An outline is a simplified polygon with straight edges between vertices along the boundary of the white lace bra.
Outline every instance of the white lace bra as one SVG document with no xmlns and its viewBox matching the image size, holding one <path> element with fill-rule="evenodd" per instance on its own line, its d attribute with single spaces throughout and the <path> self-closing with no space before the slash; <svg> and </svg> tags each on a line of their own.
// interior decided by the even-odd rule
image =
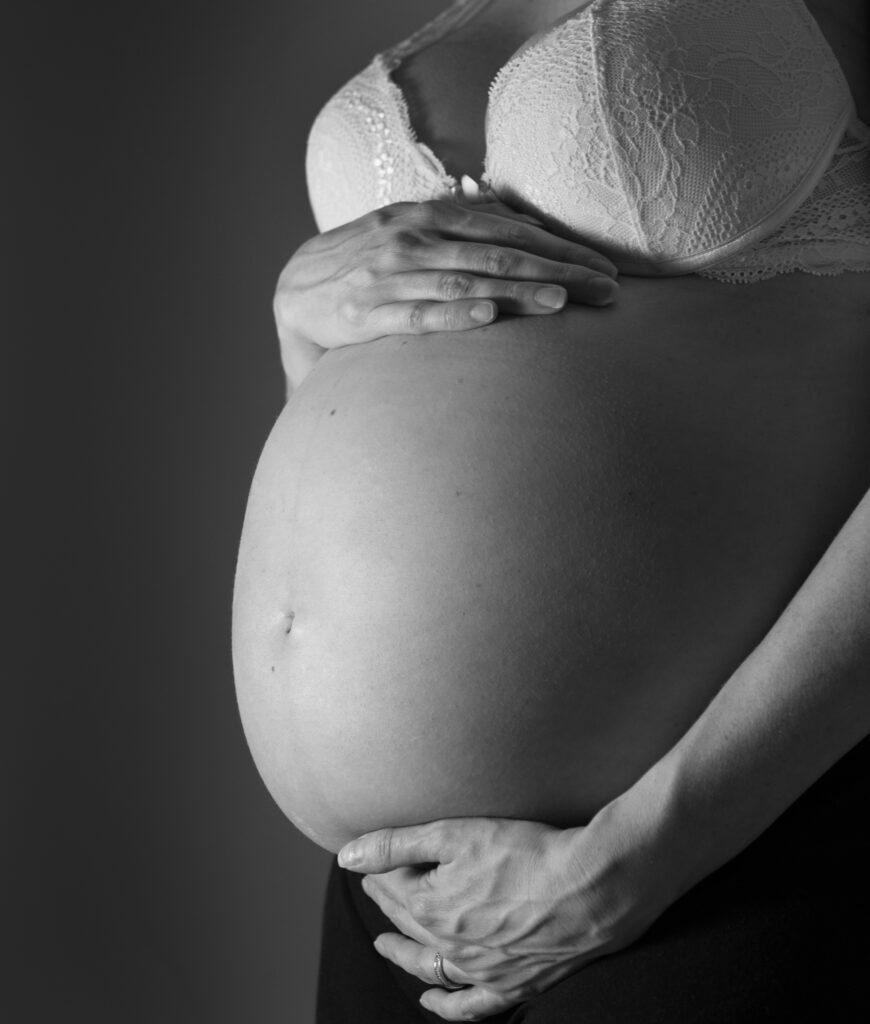
<svg viewBox="0 0 870 1024">
<path fill-rule="evenodd" d="M 839 63 L 801 0 L 592 0 L 522 46 L 501 69 L 490 87 L 483 181 L 511 206 L 534 214 L 560 233 L 574 234 L 610 256 L 623 272 L 649 275 L 697 273 L 729 282 L 749 282 L 796 270 L 828 275 L 848 270 L 870 271 L 870 130 L 859 121 Z M 392 202 L 424 200 L 451 194 L 457 184 L 431 149 L 415 138 L 406 101 L 390 74 L 401 62 L 470 18 L 493 0 L 459 0 L 405 41 L 378 56 L 327 103 L 310 129 L 306 166 L 309 194 L 319 228 L 324 231 Z"/>
</svg>

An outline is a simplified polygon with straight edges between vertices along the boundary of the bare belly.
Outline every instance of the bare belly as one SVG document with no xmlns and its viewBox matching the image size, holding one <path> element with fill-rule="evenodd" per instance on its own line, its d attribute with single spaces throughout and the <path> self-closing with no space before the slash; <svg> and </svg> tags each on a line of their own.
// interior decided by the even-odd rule
<svg viewBox="0 0 870 1024">
<path fill-rule="evenodd" d="M 870 482 L 870 338 L 860 297 L 867 276 L 821 279 L 795 275 L 748 287 L 730 287 L 697 279 L 625 280 L 618 306 L 606 311 L 572 307 L 553 317 L 504 320 L 472 334 L 393 338 L 327 353 L 285 408 L 267 442 L 253 484 L 240 550 L 234 607 L 234 660 L 241 715 L 256 763 L 278 804 L 305 834 L 331 850 L 367 829 L 459 815 L 502 815 L 569 824 L 581 822 L 630 784 L 680 736 L 776 618 Z"/>
</svg>

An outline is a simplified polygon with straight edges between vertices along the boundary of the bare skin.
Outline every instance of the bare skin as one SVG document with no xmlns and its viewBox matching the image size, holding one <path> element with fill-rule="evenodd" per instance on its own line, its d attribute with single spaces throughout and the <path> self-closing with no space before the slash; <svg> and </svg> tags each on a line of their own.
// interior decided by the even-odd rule
<svg viewBox="0 0 870 1024">
<path fill-rule="evenodd" d="M 485 124 L 489 86 L 503 65 L 536 35 L 565 17 L 586 7 L 590 0 L 542 0 L 533 4 L 518 0 L 501 1 L 479 10 L 471 20 L 406 61 L 392 72 L 392 77 L 404 93 L 417 137 L 438 155 L 448 172 L 458 178 L 463 172 L 477 178 L 483 167 L 485 152 Z"/>
<path fill-rule="evenodd" d="M 866 666 L 866 643 L 856 611 L 864 599 L 848 572 L 860 572 L 867 531 L 865 514 L 836 543 L 823 565 L 822 583 L 800 593 L 797 613 L 792 605 L 773 633 L 746 662 L 674 750 L 680 752 L 656 763 L 620 800 L 606 806 L 594 820 L 595 829 L 557 831 L 546 847 L 563 849 L 570 834 L 573 853 L 569 860 L 597 878 L 617 878 L 610 905 L 603 911 L 600 902 L 579 902 L 593 931 L 572 941 L 584 946 L 582 962 L 631 940 L 663 907 L 649 900 L 651 890 L 675 895 L 744 845 L 808 783 L 867 730 L 867 709 L 852 681 Z M 470 931 L 496 952 L 483 963 L 451 933 L 449 917 L 441 920 L 419 901 L 420 876 L 407 873 L 400 865 L 439 860 L 452 850 L 483 842 L 493 823 L 468 819 L 448 826 L 430 825 L 425 850 L 412 838 L 401 836 L 397 855 L 379 834 L 373 837 L 355 868 L 386 873 L 369 890 L 411 939 L 393 936 L 381 950 L 405 968 L 431 981 L 432 942 L 451 950 L 453 975 L 473 987 L 460 994 L 432 991 L 429 1005 L 448 1019 L 466 1019 L 470 1012 L 481 1017 L 504 1008 L 554 980 L 553 975 L 534 972 L 535 950 L 531 948 L 525 963 L 498 957 L 497 932 L 490 942 L 471 925 Z M 827 369 L 837 375 L 838 350 L 860 359 L 860 345 L 866 341 L 865 282 L 853 274 L 833 281 L 810 282 L 796 274 L 792 278 L 756 286 L 745 305 L 742 332 L 763 349 L 782 322 L 776 311 L 787 309 L 804 323 L 796 338 L 810 348 L 822 336 L 835 339 L 833 349 L 825 351 Z M 693 857 L 685 855 L 686 837 L 709 836 L 710 814 L 694 810 L 684 794 L 715 793 L 723 809 L 744 806 L 740 795 L 752 790 L 759 753 L 774 735 L 782 738 L 779 764 L 796 763 L 796 750 L 804 757 L 809 736 L 813 756 L 802 761 L 812 767 L 800 777 L 789 771 L 773 777 L 764 799 L 751 801 L 752 813 L 732 818 L 736 826 L 727 837 L 714 830 L 715 842 L 693 844 Z M 672 316 L 702 283 L 691 279 L 684 282 L 650 282 L 650 292 L 640 285 L 631 289 L 632 316 L 658 349 L 672 337 Z M 835 635 L 820 648 L 822 659 L 852 659 L 836 679 L 819 683 L 816 676 L 792 671 L 806 660 L 794 621 L 824 624 L 836 604 L 837 588 L 849 597 L 851 633 Z M 528 823 L 508 823 L 489 847 L 493 860 L 458 870 L 426 883 L 445 905 L 461 890 L 466 931 L 475 914 L 475 869 L 491 875 L 495 862 L 507 852 L 516 860 L 526 856 L 519 832 Z M 860 67 L 857 4 L 809 4 L 826 32 L 851 79 Z M 859 428 L 862 400 L 856 391 L 853 426 L 843 424 L 817 441 L 833 460 L 844 458 L 843 441 L 856 456 L 852 471 L 842 462 L 857 502 L 862 480 Z M 626 871 L 609 871 L 607 850 L 624 847 L 629 835 L 646 854 L 652 846 L 671 867 L 672 876 L 662 875 L 660 859 L 655 876 L 644 876 L 629 864 L 632 885 L 625 887 Z M 803 725 L 785 732 L 777 725 L 795 685 L 802 690 Z M 451 169 L 464 168 L 480 151 L 456 141 Z M 499 321 L 502 338 L 522 337 L 527 319 Z M 776 696 L 763 688 L 763 680 L 771 677 L 771 663 L 786 677 Z M 866 120 L 867 85 L 857 78 L 851 82 L 859 108 Z M 728 306 L 710 302 L 705 311 L 711 323 L 729 315 Z M 812 727 L 822 709 L 831 725 L 821 740 Z M 581 311 L 567 306 L 559 315 L 561 329 L 568 327 Z M 564 858 L 553 857 L 553 878 L 543 883 L 546 888 L 565 873 Z M 673 779 L 678 777 L 681 796 L 680 815 L 673 814 Z M 764 699 L 751 704 L 756 717 L 747 717 L 745 693 L 762 694 Z M 649 807 L 655 807 L 657 798 L 662 809 L 659 821 L 650 825 Z M 542 848 L 533 841 L 528 856 L 539 866 Z M 580 964 L 575 953 L 564 958 L 571 971 Z M 837 556 L 839 544 L 858 557 L 846 559 Z M 537 337 L 550 329 L 542 319 L 534 328 Z M 749 736 L 754 747 L 728 738 Z M 625 908 L 625 892 L 630 892 L 635 906 Z M 491 904 L 485 908 L 489 919 L 498 916 Z M 474 125 L 465 140 L 480 138 Z M 692 815 L 708 829 L 699 833 Z M 770 386 L 775 387 L 779 377 L 772 371 Z M 576 884 L 576 877 L 567 879 L 568 891 Z M 843 397 L 830 392 L 834 405 Z M 600 932 L 597 947 L 591 932 Z M 629 289 L 624 287 L 622 299 L 629 299 Z M 644 800 L 630 796 L 635 788 Z"/>
<path fill-rule="evenodd" d="M 330 849 L 378 825 L 484 813 L 580 824 L 631 784 L 687 730 L 725 678 L 763 635 L 868 485 L 870 407 L 862 320 L 867 306 L 857 276 L 801 279 L 795 274 L 755 285 L 738 304 L 730 288 L 697 279 L 624 279 L 620 300 L 605 310 L 571 304 L 557 316 L 502 318 L 470 340 L 465 333 L 390 338 L 327 352 L 279 418 L 255 477 L 237 578 L 236 654 L 242 715 L 262 739 L 256 758 L 282 808 Z M 527 679 L 536 679 L 536 714 L 528 719 Z M 516 745 L 537 765 L 503 763 Z M 417 736 L 411 762 L 402 737 Z M 487 744 L 474 738 L 485 718 Z"/>
<path fill-rule="evenodd" d="M 870 654 L 870 593 L 870 498 L 866 497 L 766 639 L 751 654 L 681 742 L 618 800 L 604 808 L 588 829 L 574 831 L 575 887 L 556 887 L 556 896 L 538 874 L 542 859 L 555 858 L 554 878 L 559 872 L 566 832 L 523 834 L 526 824 L 501 823 L 507 831 L 495 836 L 488 821 L 437 822 L 423 828 L 377 833 L 343 852 L 343 862 L 355 870 L 381 873 L 366 880 L 366 890 L 404 932 L 380 937 L 377 951 L 426 981 L 434 981 L 430 954 L 435 947 L 457 956 L 445 965 L 451 978 L 472 986 L 456 994 L 433 987 L 423 1004 L 450 1020 L 479 1018 L 510 1006 L 552 983 L 552 956 L 546 968 L 536 966 L 536 955 L 567 943 L 557 931 L 560 901 L 568 900 L 574 915 L 586 925 L 570 939 L 561 963 L 570 970 L 631 941 L 677 896 L 752 841 L 798 794 L 870 730 L 870 695 L 866 683 Z M 867 14 L 857 3 L 808 3 L 849 77 L 860 115 L 867 121 L 868 95 L 864 58 Z M 870 334 L 865 279 L 846 276 L 840 286 L 816 296 L 827 317 L 841 323 L 848 317 L 862 345 Z M 529 898 L 522 929 L 535 935 L 525 957 L 494 952 L 518 946 L 510 931 L 513 892 L 532 892 L 522 865 L 533 864 L 542 907 Z M 441 862 L 440 881 L 410 872 L 407 865 Z M 475 937 L 460 941 L 449 907 L 462 908 L 461 934 Z M 509 850 L 513 880 L 494 868 Z M 475 864 L 463 865 L 462 851 L 478 843 Z M 540 927 L 530 924 L 540 908 Z M 807 279 L 795 275 L 796 290 Z"/>
</svg>

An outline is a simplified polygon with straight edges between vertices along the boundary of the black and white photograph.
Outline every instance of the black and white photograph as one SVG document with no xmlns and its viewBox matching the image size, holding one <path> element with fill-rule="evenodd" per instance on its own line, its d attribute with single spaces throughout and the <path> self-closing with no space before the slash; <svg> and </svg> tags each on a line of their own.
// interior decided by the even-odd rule
<svg viewBox="0 0 870 1024">
<path fill-rule="evenodd" d="M 870 179 L 870 7 L 865 0 L 250 0 L 69 4 L 56 1 L 11 11 L 5 36 L 10 128 L 4 266 L 6 503 L 10 551 L 2 915 L 8 942 L 0 1015 L 13 1024 L 436 1024 L 452 1020 L 505 1024 L 853 1024 L 870 1018 Z"/>
</svg>

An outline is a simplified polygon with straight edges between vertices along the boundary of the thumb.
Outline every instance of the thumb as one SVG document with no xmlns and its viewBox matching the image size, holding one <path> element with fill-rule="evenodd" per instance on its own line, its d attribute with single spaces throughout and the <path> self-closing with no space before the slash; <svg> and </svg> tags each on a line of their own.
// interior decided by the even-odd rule
<svg viewBox="0 0 870 1024">
<path fill-rule="evenodd" d="M 387 828 L 368 833 L 349 843 L 339 851 L 338 862 L 341 867 L 366 874 L 384 873 L 400 867 L 445 863 L 452 859 L 453 844 L 450 840 L 450 830 L 446 823 L 434 823 L 397 828 Z"/>
</svg>

